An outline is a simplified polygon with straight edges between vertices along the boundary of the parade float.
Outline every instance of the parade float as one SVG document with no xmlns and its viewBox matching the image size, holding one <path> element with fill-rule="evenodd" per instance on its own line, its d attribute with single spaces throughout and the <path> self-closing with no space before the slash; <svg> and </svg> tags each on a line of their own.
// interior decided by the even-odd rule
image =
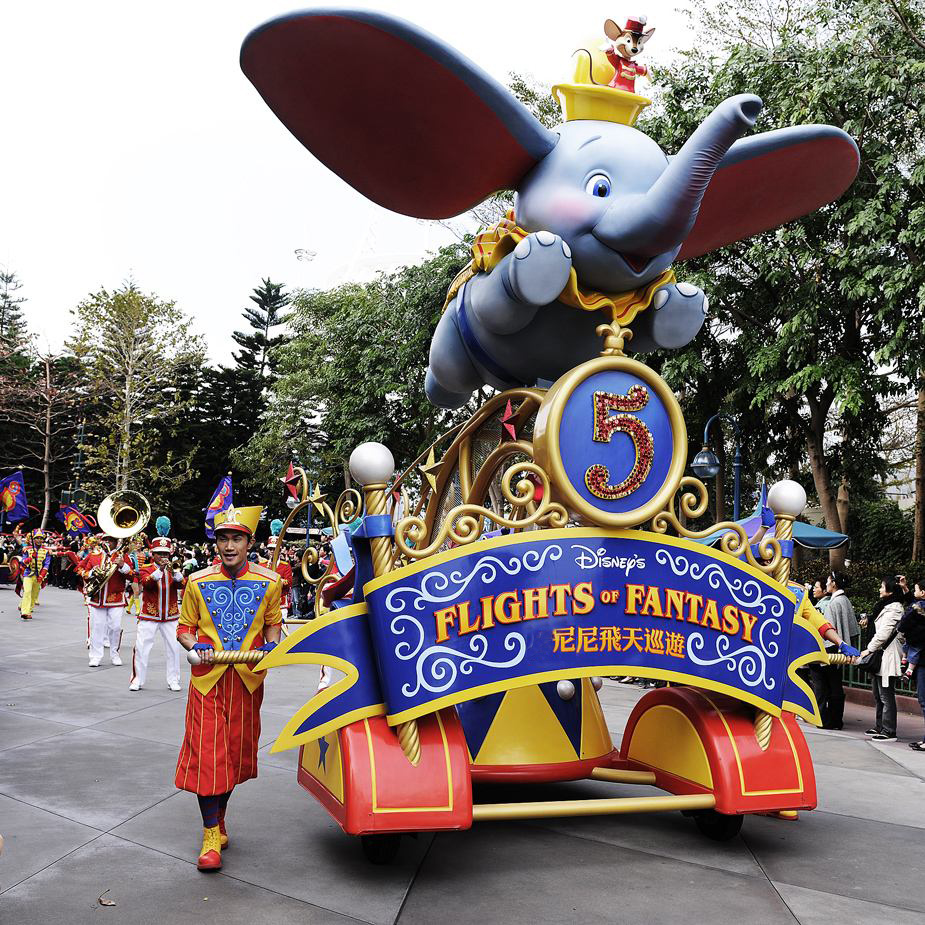
<svg viewBox="0 0 925 925">
<path fill-rule="evenodd" d="M 319 550 L 307 548 L 302 568 L 317 586 L 318 617 L 293 631 L 260 666 L 325 665 L 337 674 L 288 721 L 273 749 L 299 748 L 298 781 L 376 861 L 390 858 L 402 833 L 467 829 L 474 821 L 658 811 L 685 811 L 711 838 L 732 838 L 748 813 L 793 814 L 816 805 L 813 765 L 796 717 L 819 725 L 818 707 L 798 668 L 825 659 L 818 614 L 788 581 L 791 526 L 806 497 L 792 481 L 772 486 L 768 502 L 776 517 L 776 534 L 756 542 L 735 522 L 688 529 L 707 509 L 706 487 L 685 474 L 689 441 L 678 401 L 666 383 L 640 359 L 649 351 L 681 348 L 700 331 L 708 305 L 703 291 L 676 278 L 673 264 L 773 228 L 836 200 L 857 174 L 857 147 L 832 126 L 803 126 L 749 135 L 763 104 L 747 93 L 721 102 L 677 153 L 670 157 L 633 124 L 649 100 L 635 93 L 633 59 L 651 34 L 641 17 L 604 30 L 611 44 L 578 50 L 572 80 L 554 86 L 564 122 L 551 132 L 489 75 L 437 38 L 384 14 L 324 9 L 277 18 L 250 33 L 241 50 L 242 70 L 297 140 L 346 182 L 385 208 L 423 219 L 456 216 L 500 188 L 516 190 L 514 210 L 475 239 L 473 258 L 453 283 L 431 346 L 426 392 L 436 406 L 459 407 L 484 383 L 498 390 L 470 419 L 436 442 L 396 478 L 389 449 L 373 442 L 356 448 L 349 467 L 363 494 L 348 492 L 333 506 L 301 476 L 300 501 L 289 522 L 307 507 L 337 534 L 352 520 L 353 579 L 319 567 Z M 664 795 L 543 801 L 473 802 L 473 784 L 585 780 L 655 785 Z M 598 697 L 602 677 L 617 674 L 669 682 L 641 696 L 615 748 Z M 695 542 L 723 530 L 717 549 Z"/>
</svg>

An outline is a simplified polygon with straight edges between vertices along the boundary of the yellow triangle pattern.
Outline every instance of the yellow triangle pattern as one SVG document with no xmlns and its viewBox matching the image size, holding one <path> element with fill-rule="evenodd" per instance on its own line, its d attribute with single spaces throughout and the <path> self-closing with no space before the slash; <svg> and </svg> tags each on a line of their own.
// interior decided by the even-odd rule
<svg viewBox="0 0 925 925">
<path fill-rule="evenodd" d="M 507 692 L 474 762 L 478 766 L 548 764 L 576 761 L 578 757 L 569 739 L 538 686 L 532 685 Z"/>
<path fill-rule="evenodd" d="M 604 715 L 597 695 L 589 678 L 581 680 L 582 712 L 581 749 L 581 759 L 596 758 L 608 754 L 612 751 L 613 746 Z"/>
</svg>

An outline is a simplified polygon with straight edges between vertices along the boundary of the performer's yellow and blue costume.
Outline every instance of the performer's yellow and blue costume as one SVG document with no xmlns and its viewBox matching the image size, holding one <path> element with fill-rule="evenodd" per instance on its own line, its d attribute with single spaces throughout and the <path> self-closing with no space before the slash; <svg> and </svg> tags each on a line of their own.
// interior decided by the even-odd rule
<svg viewBox="0 0 925 925">
<path fill-rule="evenodd" d="M 45 546 L 45 540 L 44 533 L 40 530 L 34 530 L 26 539 L 23 554 L 23 583 L 22 598 L 20 608 L 22 619 L 31 619 L 34 606 L 38 602 L 40 590 L 46 579 L 51 563 L 51 553 Z"/>
</svg>

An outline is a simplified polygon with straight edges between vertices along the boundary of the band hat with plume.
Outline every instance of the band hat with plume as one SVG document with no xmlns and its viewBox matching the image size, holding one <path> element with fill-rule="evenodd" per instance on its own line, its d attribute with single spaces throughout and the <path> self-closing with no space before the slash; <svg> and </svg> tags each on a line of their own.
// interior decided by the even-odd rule
<svg viewBox="0 0 925 925">
<path fill-rule="evenodd" d="M 169 555 L 173 554 L 173 544 L 169 537 L 163 535 L 156 537 L 151 541 L 150 550 L 152 554 L 165 553 Z"/>
</svg>

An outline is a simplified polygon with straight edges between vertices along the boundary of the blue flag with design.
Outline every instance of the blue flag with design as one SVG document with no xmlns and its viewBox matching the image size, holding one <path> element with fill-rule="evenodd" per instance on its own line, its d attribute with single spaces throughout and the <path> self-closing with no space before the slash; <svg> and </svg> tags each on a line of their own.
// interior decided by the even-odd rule
<svg viewBox="0 0 925 925">
<path fill-rule="evenodd" d="M 58 511 L 55 515 L 57 519 L 63 523 L 68 534 L 86 534 L 92 532 L 92 527 L 88 519 L 80 512 L 76 506 L 68 504 L 61 504 Z"/>
<path fill-rule="evenodd" d="M 216 515 L 232 506 L 233 501 L 232 478 L 230 474 L 222 478 L 215 491 L 205 511 L 205 528 L 206 536 L 210 539 L 214 539 L 214 520 Z"/>
<path fill-rule="evenodd" d="M 29 515 L 22 470 L 0 480 L 0 510 L 6 522 L 16 522 L 26 519 Z"/>
</svg>

